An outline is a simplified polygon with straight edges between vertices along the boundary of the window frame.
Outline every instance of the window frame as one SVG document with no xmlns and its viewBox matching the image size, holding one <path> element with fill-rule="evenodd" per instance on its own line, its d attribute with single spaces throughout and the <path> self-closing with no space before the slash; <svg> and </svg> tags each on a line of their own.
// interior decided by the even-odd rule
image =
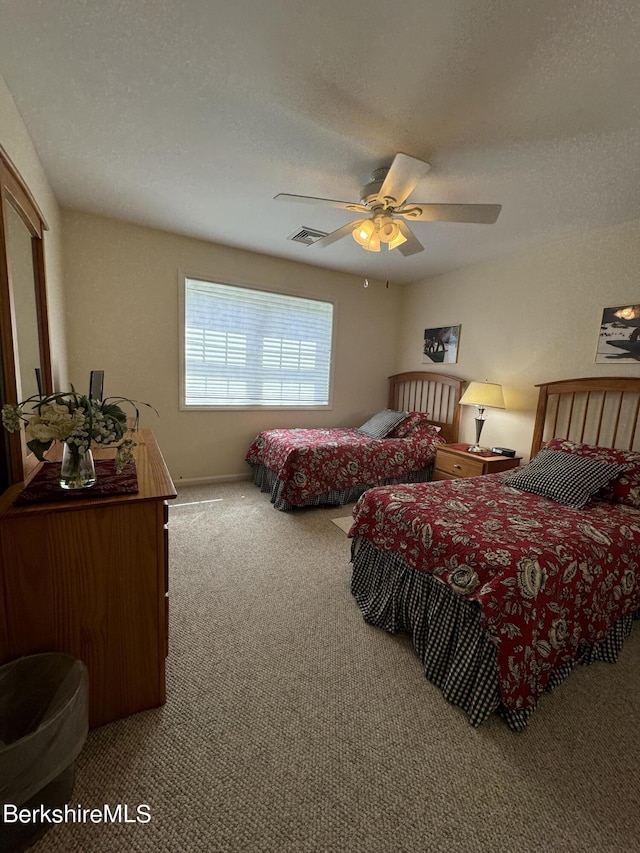
<svg viewBox="0 0 640 853">
<path fill-rule="evenodd" d="M 203 411 L 328 411 L 333 409 L 334 375 L 338 304 L 337 298 L 311 293 L 302 293 L 259 283 L 189 272 L 184 270 L 178 270 L 179 309 L 178 313 L 179 323 L 178 337 L 179 349 L 179 411 Z M 329 374 L 328 400 L 327 404 L 302 405 L 298 403 L 290 405 L 190 405 L 186 403 L 186 369 L 185 348 L 186 330 L 185 326 L 186 314 L 186 279 L 206 283 L 224 285 L 262 291 L 276 295 L 315 301 L 332 304 L 331 340 Z"/>
</svg>

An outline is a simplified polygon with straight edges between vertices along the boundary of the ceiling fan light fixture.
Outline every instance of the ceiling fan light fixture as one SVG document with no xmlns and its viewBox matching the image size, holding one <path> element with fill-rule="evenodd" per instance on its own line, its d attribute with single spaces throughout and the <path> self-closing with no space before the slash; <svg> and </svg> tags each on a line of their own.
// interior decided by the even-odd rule
<svg viewBox="0 0 640 853">
<path fill-rule="evenodd" d="M 379 235 L 375 230 L 370 239 L 365 247 L 367 251 L 380 252 L 381 249 Z"/>
<path fill-rule="evenodd" d="M 352 234 L 354 240 L 362 246 L 365 247 L 374 231 L 374 223 L 370 220 L 366 220 L 358 220 L 353 223 Z"/>
<path fill-rule="evenodd" d="M 378 236 L 376 223 L 371 219 L 361 220 L 355 222 L 352 231 L 352 235 L 354 239 L 360 246 L 369 251 L 380 251 L 380 241 Z"/>
<path fill-rule="evenodd" d="M 401 245 L 407 241 L 407 238 L 402 234 L 397 225 L 395 225 L 396 233 L 394 237 L 388 242 L 388 249 L 391 250 Z"/>
<path fill-rule="evenodd" d="M 382 218 L 378 217 L 362 220 L 358 220 L 353 223 L 352 234 L 354 240 L 365 250 L 373 252 L 381 252 L 381 243 L 386 244 L 389 251 L 407 241 L 403 235 L 397 223 L 389 216 Z"/>
<path fill-rule="evenodd" d="M 387 243 L 391 243 L 398 235 L 399 231 L 398 225 L 394 222 L 392 218 L 388 217 L 381 222 L 379 232 L 380 240 Z"/>
</svg>

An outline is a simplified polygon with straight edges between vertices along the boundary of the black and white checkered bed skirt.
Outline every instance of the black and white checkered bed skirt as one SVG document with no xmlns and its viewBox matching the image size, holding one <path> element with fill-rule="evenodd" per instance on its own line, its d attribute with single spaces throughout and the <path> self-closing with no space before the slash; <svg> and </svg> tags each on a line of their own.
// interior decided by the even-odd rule
<svg viewBox="0 0 640 853">
<path fill-rule="evenodd" d="M 413 644 L 422 662 L 426 677 L 440 689 L 447 700 L 463 709 L 473 726 L 477 727 L 495 710 L 513 731 L 523 731 L 534 709 L 513 712 L 501 703 L 497 673 L 495 646 L 481 630 L 479 605 L 457 595 L 432 574 L 415 571 L 395 553 L 377 550 L 366 538 L 352 541 L 353 572 L 351 590 L 366 621 L 391 633 L 406 631 L 412 635 Z M 588 664 L 597 660 L 616 663 L 625 639 L 631 634 L 633 620 L 640 618 L 640 610 L 633 615 L 625 617 L 613 625 L 604 641 L 584 647 L 579 658 L 555 671 L 550 678 L 546 691 L 550 692 L 562 683 L 577 663 Z"/>
<path fill-rule="evenodd" d="M 279 479 L 275 472 L 261 464 L 249 463 L 253 469 L 254 482 L 262 492 L 269 492 L 275 508 L 282 511 L 291 511 L 302 507 L 327 506 L 339 506 L 349 503 L 356 502 L 363 493 L 374 486 L 381 485 L 392 485 L 402 483 L 412 483 L 427 482 L 431 480 L 432 466 L 411 472 L 400 478 L 390 478 L 375 484 L 358 485 L 342 490 L 330 490 L 316 496 L 307 498 L 301 505 L 293 505 L 281 496 L 286 484 Z"/>
</svg>

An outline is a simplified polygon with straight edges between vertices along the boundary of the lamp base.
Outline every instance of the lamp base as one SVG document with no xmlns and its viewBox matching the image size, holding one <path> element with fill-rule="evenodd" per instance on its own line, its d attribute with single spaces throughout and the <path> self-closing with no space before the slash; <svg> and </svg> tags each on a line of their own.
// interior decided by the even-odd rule
<svg viewBox="0 0 640 853">
<path fill-rule="evenodd" d="M 484 416 L 484 408 L 478 406 L 479 414 L 475 419 L 476 431 L 476 441 L 474 445 L 469 448 L 469 452 L 477 453 L 486 451 L 487 448 L 480 446 L 479 442 L 485 421 Z"/>
</svg>

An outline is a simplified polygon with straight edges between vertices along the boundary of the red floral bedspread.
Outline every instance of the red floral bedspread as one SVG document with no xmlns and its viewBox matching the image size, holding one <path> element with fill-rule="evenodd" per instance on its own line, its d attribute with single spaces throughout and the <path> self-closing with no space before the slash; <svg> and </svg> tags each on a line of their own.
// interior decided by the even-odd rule
<svg viewBox="0 0 640 853">
<path fill-rule="evenodd" d="M 640 511 L 619 504 L 597 501 L 580 510 L 568 508 L 548 499 L 514 490 L 501 484 L 505 473 L 473 478 L 377 488 L 365 493 L 356 505 L 350 536 L 362 535 L 379 549 L 396 552 L 415 570 L 431 572 L 458 594 L 480 603 L 482 629 L 497 645 L 498 676 L 503 704 L 512 709 L 534 707 L 553 670 L 566 661 L 574 660 L 579 644 L 603 640 L 609 625 L 640 608 Z"/>
<path fill-rule="evenodd" d="M 273 471 L 286 484 L 281 496 L 293 505 L 301 505 L 307 499 L 331 490 L 341 490 L 360 485 L 376 484 L 427 467 L 433 463 L 436 447 L 445 442 L 435 430 L 419 430 L 416 435 L 405 438 L 372 439 L 355 429 L 342 428 L 338 429 L 292 429 L 270 430 L 260 433 L 247 452 L 246 461 L 252 464 L 261 464 Z"/>
</svg>

